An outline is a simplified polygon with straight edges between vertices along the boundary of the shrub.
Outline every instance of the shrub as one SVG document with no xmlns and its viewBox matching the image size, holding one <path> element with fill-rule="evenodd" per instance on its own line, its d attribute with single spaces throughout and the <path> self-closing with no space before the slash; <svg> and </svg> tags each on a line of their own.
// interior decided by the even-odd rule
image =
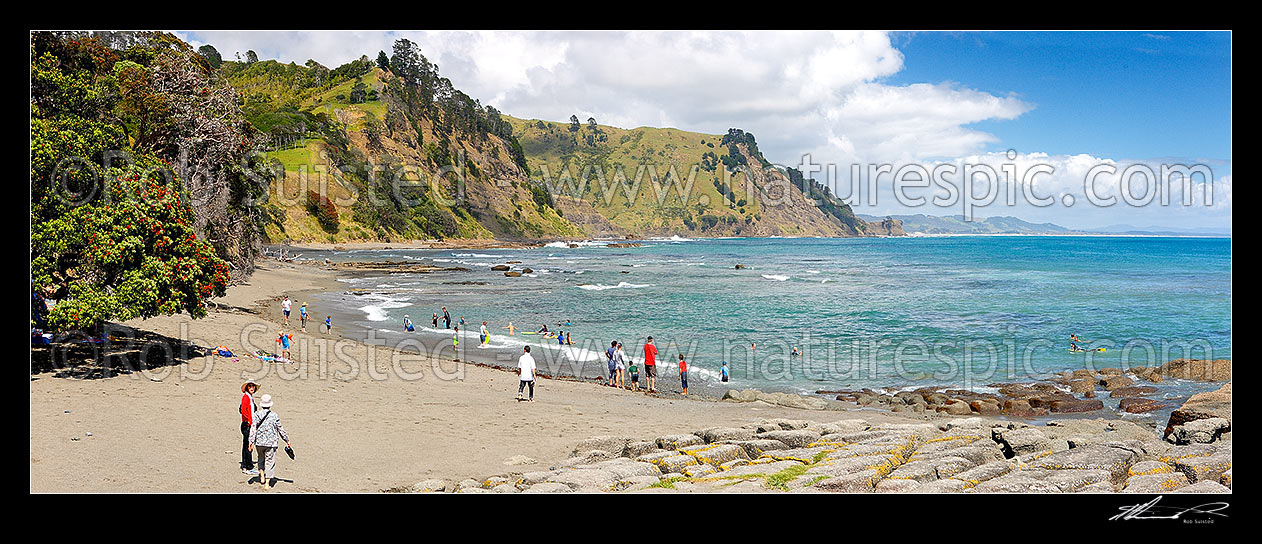
<svg viewBox="0 0 1262 544">
<path fill-rule="evenodd" d="M 306 209 L 309 214 L 316 218 L 319 223 L 324 230 L 331 233 L 337 232 L 339 225 L 338 213 L 333 203 L 326 197 L 315 191 L 307 191 Z"/>
</svg>

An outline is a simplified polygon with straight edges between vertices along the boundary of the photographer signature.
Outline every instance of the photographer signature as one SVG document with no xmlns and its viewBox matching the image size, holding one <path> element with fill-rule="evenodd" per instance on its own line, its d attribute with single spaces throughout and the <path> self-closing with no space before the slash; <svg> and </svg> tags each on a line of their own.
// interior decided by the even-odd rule
<svg viewBox="0 0 1262 544">
<path fill-rule="evenodd" d="M 1229 506 L 1227 502 L 1213 502 L 1187 508 L 1183 508 L 1164 506 L 1156 506 L 1163 496 L 1157 496 L 1147 503 L 1118 507 L 1121 512 L 1108 519 L 1111 521 L 1118 520 L 1145 519 L 1163 519 L 1170 520 L 1177 519 L 1186 514 L 1199 514 L 1211 516 L 1228 517 L 1223 511 Z"/>
</svg>

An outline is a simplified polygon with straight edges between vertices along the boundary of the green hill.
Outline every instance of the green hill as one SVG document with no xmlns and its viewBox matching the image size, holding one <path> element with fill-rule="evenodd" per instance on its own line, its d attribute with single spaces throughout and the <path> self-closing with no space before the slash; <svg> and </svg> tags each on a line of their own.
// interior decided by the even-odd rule
<svg viewBox="0 0 1262 544">
<path fill-rule="evenodd" d="M 472 238 L 521 239 L 684 235 L 699 236 L 861 236 L 902 234 L 896 223 L 863 221 L 823 186 L 791 169 L 773 169 L 758 149 L 754 136 L 735 128 L 720 136 L 663 128 L 622 129 L 594 123 L 530 121 L 506 116 L 455 89 L 409 41 L 399 40 L 392 55 L 374 63 L 367 56 L 331 70 L 317 63 L 223 62 L 218 71 L 242 94 L 244 115 L 269 141 L 268 154 L 281 178 L 269 204 L 274 220 L 265 230 L 272 241 L 337 241 Z"/>
<path fill-rule="evenodd" d="M 410 43 L 396 48 L 396 59 L 407 66 L 388 71 L 365 57 L 331 71 L 310 60 L 305 66 L 267 61 L 248 63 L 224 62 L 220 72 L 242 92 L 247 119 L 269 137 L 268 157 L 283 175 L 272 191 L 273 222 L 265 228 L 272 241 L 391 241 L 425 239 L 528 239 L 584 236 L 580 229 L 565 219 L 545 192 L 527 183 L 520 147 L 494 108 L 484 107 L 455 88 Z"/>
<path fill-rule="evenodd" d="M 847 204 L 831 196 L 827 188 L 792 169 L 774 169 L 758 149 L 754 136 L 734 128 L 725 135 L 712 135 L 667 128 L 643 127 L 628 129 L 596 124 L 592 118 L 582 124 L 573 116 L 569 124 L 507 117 L 515 136 L 524 150 L 531 180 L 548 188 L 567 217 L 596 236 L 650 236 L 680 234 L 704 236 L 855 236 L 901 234 L 896 224 L 870 224 L 856 217 Z"/>
</svg>

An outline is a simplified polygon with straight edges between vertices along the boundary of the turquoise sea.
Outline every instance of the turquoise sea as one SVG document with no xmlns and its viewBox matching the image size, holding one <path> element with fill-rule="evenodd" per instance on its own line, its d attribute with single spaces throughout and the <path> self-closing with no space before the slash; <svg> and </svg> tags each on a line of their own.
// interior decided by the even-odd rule
<svg viewBox="0 0 1262 544">
<path fill-rule="evenodd" d="M 312 302 L 314 314 L 333 313 L 341 331 L 387 339 L 417 338 L 429 349 L 451 351 L 450 331 L 434 332 L 430 316 L 446 305 L 454 321 L 465 318 L 461 356 L 510 365 L 524 344 L 533 345 L 542 370 L 587 376 L 603 373 L 603 350 L 617 339 L 637 361 L 646 335 L 654 336 L 663 360 L 685 355 L 693 384 L 714 387 L 721 361 L 729 361 L 733 381 L 725 386 L 804 392 L 868 387 L 911 388 L 929 385 L 987 390 L 990 383 L 1034 380 L 1060 370 L 1155 365 L 1178 357 L 1231 358 L 1231 240 L 1223 238 L 964 236 L 859 239 L 776 238 L 643 240 L 640 248 L 609 248 L 605 242 L 585 242 L 575 249 L 562 242 L 532 249 L 303 251 L 299 257 L 317 260 L 405 260 L 469 268 L 469 272 L 368 274 L 344 279 L 347 291 L 320 294 Z M 561 348 L 555 341 L 520 333 L 543 326 L 569 333 L 577 346 Z M 515 279 L 489 269 L 508 261 L 534 272 Z M 1105 352 L 1068 352 L 1071 333 Z M 489 349 L 477 349 L 478 327 L 484 319 L 493 336 Z M 402 333 L 403 315 L 410 315 L 419 332 Z M 504 328 L 511 320 L 520 330 L 510 338 Z M 671 377 L 674 364 L 658 371 Z"/>
</svg>

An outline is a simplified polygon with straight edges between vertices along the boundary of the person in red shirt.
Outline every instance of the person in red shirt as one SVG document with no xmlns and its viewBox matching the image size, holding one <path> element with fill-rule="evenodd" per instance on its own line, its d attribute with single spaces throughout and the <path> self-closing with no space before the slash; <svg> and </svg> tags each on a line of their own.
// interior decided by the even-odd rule
<svg viewBox="0 0 1262 544">
<path fill-rule="evenodd" d="M 683 393 L 685 396 L 688 394 L 687 365 L 682 354 L 678 354 L 678 360 L 679 358 L 678 367 Z"/>
<path fill-rule="evenodd" d="M 260 386 L 252 381 L 246 381 L 241 388 L 243 395 L 240 402 L 239 411 L 242 417 L 241 430 L 243 437 L 241 468 L 243 473 L 252 475 L 258 473 L 255 469 L 249 442 L 249 435 L 254 423 L 254 415 L 255 409 L 253 396 Z"/>
<path fill-rule="evenodd" d="M 651 393 L 656 392 L 655 385 L 656 372 L 655 361 L 657 350 L 654 344 L 653 337 L 649 336 L 644 347 L 644 356 L 645 360 L 644 364 L 645 370 L 647 388 L 646 392 Z"/>
</svg>

